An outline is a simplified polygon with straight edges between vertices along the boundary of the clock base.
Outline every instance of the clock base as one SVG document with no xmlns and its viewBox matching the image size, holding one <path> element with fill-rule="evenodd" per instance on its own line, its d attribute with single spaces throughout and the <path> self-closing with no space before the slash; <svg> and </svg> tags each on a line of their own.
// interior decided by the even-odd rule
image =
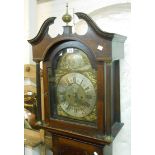
<svg viewBox="0 0 155 155">
<path fill-rule="evenodd" d="M 52 133 L 53 145 L 53 155 L 112 155 L 112 144 L 110 145 L 99 145 L 87 143 L 86 141 L 82 141 L 74 139 L 70 139 L 70 138 L 57 135 L 53 134 Z"/>
</svg>

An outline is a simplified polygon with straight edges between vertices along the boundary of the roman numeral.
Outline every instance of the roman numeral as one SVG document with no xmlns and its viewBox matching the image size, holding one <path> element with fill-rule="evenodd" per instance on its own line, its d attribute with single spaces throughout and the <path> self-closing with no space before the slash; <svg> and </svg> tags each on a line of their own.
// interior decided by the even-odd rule
<svg viewBox="0 0 155 155">
<path fill-rule="evenodd" d="M 75 108 L 73 109 L 75 113 L 77 112 L 77 108 Z"/>
<path fill-rule="evenodd" d="M 86 113 L 83 107 L 81 110 L 82 114 L 85 114 Z"/>
<path fill-rule="evenodd" d="M 67 105 L 66 110 L 70 110 L 71 109 L 71 105 L 69 103 L 68 106 Z"/>
<path fill-rule="evenodd" d="M 76 77 L 73 77 L 73 83 L 76 83 Z"/>
<path fill-rule="evenodd" d="M 89 89 L 89 87 L 83 88 L 85 89 L 85 91 Z"/>
<path fill-rule="evenodd" d="M 82 80 L 80 84 L 81 85 L 82 85 L 83 79 Z"/>
<path fill-rule="evenodd" d="M 66 79 L 66 83 L 65 81 L 66 85 L 67 85 L 71 84 L 70 83 L 69 79 Z"/>
</svg>

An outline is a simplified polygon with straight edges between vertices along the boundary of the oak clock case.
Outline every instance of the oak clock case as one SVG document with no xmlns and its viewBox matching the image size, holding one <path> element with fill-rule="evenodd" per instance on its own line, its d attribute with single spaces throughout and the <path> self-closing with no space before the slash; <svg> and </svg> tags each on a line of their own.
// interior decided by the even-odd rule
<svg viewBox="0 0 155 155">
<path fill-rule="evenodd" d="M 94 66 L 93 61 L 94 57 L 90 52 L 84 45 L 79 42 L 75 41 L 68 41 L 70 42 L 63 43 L 54 50 L 49 61 L 50 64 L 50 61 L 52 66 L 48 67 L 49 90 L 50 96 L 49 94 L 51 108 L 50 113 L 52 117 L 56 118 L 76 122 L 82 121 L 80 123 L 96 123 L 96 97 L 97 99 L 96 90 L 96 82 L 97 84 L 96 77 L 96 66 Z"/>
<path fill-rule="evenodd" d="M 122 127 L 120 112 L 120 88 L 119 65 L 119 59 L 123 58 L 124 52 L 124 42 L 127 38 L 117 34 L 105 32 L 101 30 L 89 16 L 83 13 L 76 13 L 79 19 L 85 20 L 88 25 L 88 32 L 84 35 L 72 34 L 72 26 L 64 26 L 64 33 L 52 39 L 48 34 L 48 29 L 51 24 L 54 24 L 55 17 L 48 18 L 43 24 L 37 36 L 29 41 L 33 49 L 33 59 L 39 67 L 41 61 L 43 61 L 44 98 L 45 114 L 45 123 L 39 126 L 52 134 L 53 142 L 53 154 L 81 154 L 79 155 L 87 154 L 92 154 L 95 152 L 101 155 L 112 155 L 112 142 Z M 39 86 L 38 91 L 39 93 Z"/>
</svg>

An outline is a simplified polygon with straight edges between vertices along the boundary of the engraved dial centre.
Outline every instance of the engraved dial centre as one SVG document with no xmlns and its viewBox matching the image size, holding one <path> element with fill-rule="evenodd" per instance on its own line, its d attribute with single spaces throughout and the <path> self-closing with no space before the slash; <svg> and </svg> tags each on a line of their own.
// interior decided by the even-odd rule
<svg viewBox="0 0 155 155">
<path fill-rule="evenodd" d="M 79 85 L 75 83 L 71 84 L 67 87 L 66 92 L 66 98 L 67 102 L 71 105 L 77 106 L 78 107 L 80 102 L 83 102 L 85 98 L 85 93 L 83 88 Z"/>
</svg>

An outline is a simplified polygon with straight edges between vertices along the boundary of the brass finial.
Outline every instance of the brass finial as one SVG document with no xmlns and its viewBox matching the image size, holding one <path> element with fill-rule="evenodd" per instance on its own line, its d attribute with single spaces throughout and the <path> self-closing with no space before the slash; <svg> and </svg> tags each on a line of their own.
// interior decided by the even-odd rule
<svg viewBox="0 0 155 155">
<path fill-rule="evenodd" d="M 63 15 L 62 19 L 66 24 L 67 26 L 68 24 L 72 19 L 71 15 L 68 14 L 68 2 L 66 5 L 66 13 L 67 14 Z"/>
</svg>

